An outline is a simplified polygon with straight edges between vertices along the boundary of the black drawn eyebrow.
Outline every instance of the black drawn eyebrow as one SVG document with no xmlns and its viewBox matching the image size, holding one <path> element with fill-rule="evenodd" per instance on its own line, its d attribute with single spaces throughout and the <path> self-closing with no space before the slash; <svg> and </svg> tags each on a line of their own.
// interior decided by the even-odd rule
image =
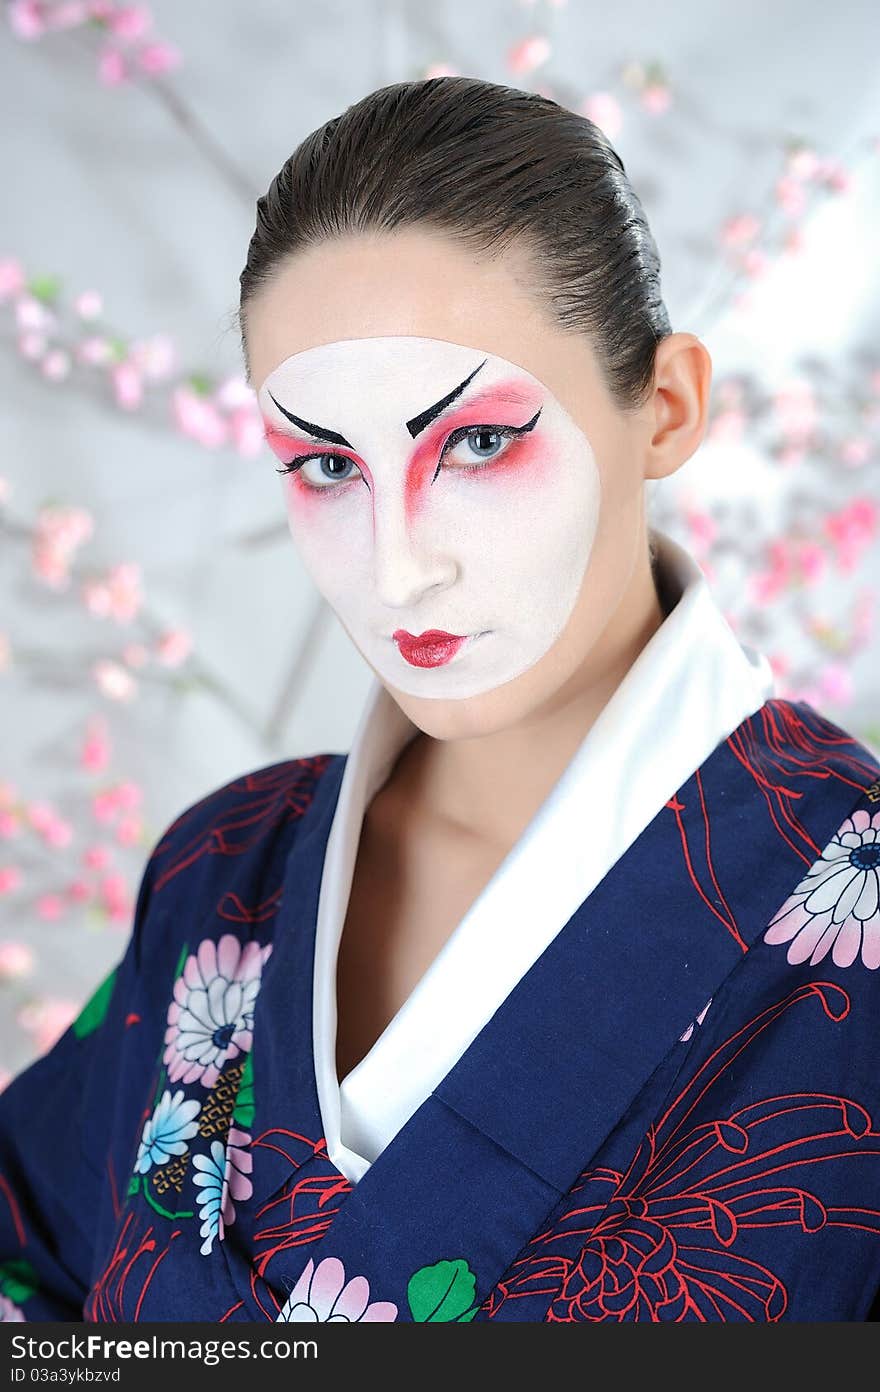
<svg viewBox="0 0 880 1392">
<path fill-rule="evenodd" d="M 326 440 L 326 444 L 344 444 L 347 450 L 354 450 L 354 445 L 348 443 L 348 439 L 333 430 L 328 430 L 323 426 L 316 426 L 307 420 L 303 420 L 290 411 L 285 411 L 284 406 L 269 393 L 282 415 L 308 434 L 313 434 L 317 440 Z"/>
<path fill-rule="evenodd" d="M 461 383 L 436 403 L 405 423 L 410 435 L 414 438 L 420 433 L 452 402 L 457 398 L 486 363 L 487 359 L 484 359 Z"/>
</svg>

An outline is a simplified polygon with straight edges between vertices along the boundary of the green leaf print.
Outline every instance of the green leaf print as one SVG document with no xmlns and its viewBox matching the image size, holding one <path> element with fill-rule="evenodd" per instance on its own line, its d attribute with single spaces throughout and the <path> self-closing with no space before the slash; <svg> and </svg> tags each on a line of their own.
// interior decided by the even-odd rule
<svg viewBox="0 0 880 1392">
<path fill-rule="evenodd" d="M 238 1126 L 247 1131 L 252 1127 L 254 1115 L 254 1086 L 252 1062 L 252 1054 L 249 1052 L 244 1063 L 232 1115 L 232 1121 Z"/>
<path fill-rule="evenodd" d="M 39 1287 L 38 1275 L 30 1262 L 25 1259 L 14 1258 L 0 1264 L 0 1293 L 18 1305 L 29 1298 Z"/>
<path fill-rule="evenodd" d="M 118 971 L 118 965 L 107 976 L 92 994 L 72 1024 L 74 1034 L 81 1039 L 95 1031 L 102 1023 L 109 1007 Z"/>
<path fill-rule="evenodd" d="M 414 1322 L 463 1322 L 473 1319 L 478 1307 L 473 1305 L 476 1284 L 474 1275 L 464 1258 L 445 1260 L 421 1268 L 410 1277 L 407 1288 L 407 1297 Z"/>
</svg>

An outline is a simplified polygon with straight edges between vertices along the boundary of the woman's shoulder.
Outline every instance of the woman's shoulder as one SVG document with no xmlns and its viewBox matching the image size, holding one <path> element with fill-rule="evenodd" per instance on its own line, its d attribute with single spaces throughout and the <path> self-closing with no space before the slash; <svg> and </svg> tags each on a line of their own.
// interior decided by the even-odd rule
<svg viewBox="0 0 880 1392">
<path fill-rule="evenodd" d="M 345 756 L 335 753 L 319 753 L 279 761 L 252 769 L 216 786 L 184 807 L 165 827 L 154 844 L 145 874 L 151 897 L 175 897 L 175 885 L 189 894 L 197 882 L 202 885 L 218 880 L 242 882 L 272 873 L 273 866 L 283 864 L 302 823 L 306 823 L 324 779 L 332 778 Z"/>
</svg>

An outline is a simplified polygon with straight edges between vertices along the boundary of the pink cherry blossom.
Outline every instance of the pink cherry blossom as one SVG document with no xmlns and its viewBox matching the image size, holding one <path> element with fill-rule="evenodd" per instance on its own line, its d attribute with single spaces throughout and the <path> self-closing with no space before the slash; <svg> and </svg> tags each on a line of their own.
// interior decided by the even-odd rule
<svg viewBox="0 0 880 1392">
<path fill-rule="evenodd" d="M 122 650 L 122 657 L 128 666 L 138 669 L 143 667 L 149 661 L 149 652 L 146 646 L 141 643 L 129 643 L 124 646 Z"/>
<path fill-rule="evenodd" d="M 92 812 L 96 821 L 105 824 L 115 822 L 118 810 L 118 802 L 115 789 L 110 788 L 93 794 L 92 801 Z"/>
<path fill-rule="evenodd" d="M 124 876 L 118 872 L 114 872 L 103 877 L 99 885 L 99 890 L 105 902 L 109 904 L 127 901 L 128 897 L 128 886 Z"/>
<path fill-rule="evenodd" d="M 808 584 L 813 584 L 822 576 L 826 567 L 827 557 L 823 548 L 816 543 L 804 541 L 799 545 L 797 555 L 798 566 L 804 582 Z"/>
<path fill-rule="evenodd" d="M 178 367 L 178 354 L 173 342 L 168 335 L 158 334 L 148 338 L 132 341 L 129 346 L 129 359 L 146 380 L 153 381 L 167 380 Z"/>
<path fill-rule="evenodd" d="M 104 366 L 113 359 L 113 349 L 109 339 L 100 335 L 91 335 L 81 340 L 75 347 L 74 351 L 78 361 L 94 366 Z"/>
<path fill-rule="evenodd" d="M 742 258 L 741 265 L 744 273 L 752 279 L 756 279 L 765 273 L 770 263 L 767 254 L 760 248 L 752 247 L 745 252 Z"/>
<path fill-rule="evenodd" d="M 132 815 L 122 817 L 117 825 L 115 833 L 116 839 L 120 845 L 129 846 L 135 846 L 141 841 L 143 833 L 143 824 L 140 817 Z"/>
<path fill-rule="evenodd" d="M 30 973 L 33 969 L 35 961 L 34 954 L 30 946 L 21 941 L 9 939 L 0 943 L 0 979 L 7 980 L 22 977 Z"/>
<path fill-rule="evenodd" d="M 86 509 L 79 507 L 50 507 L 42 508 L 38 514 L 35 535 L 40 542 L 49 545 L 66 556 L 72 555 L 75 550 L 93 535 L 94 527 L 94 519 Z"/>
<path fill-rule="evenodd" d="M 128 77 L 128 67 L 125 57 L 118 49 L 111 45 L 105 47 L 99 55 L 98 66 L 98 74 L 100 82 L 106 86 L 117 86 L 125 82 Z"/>
<path fill-rule="evenodd" d="M 60 818 L 56 818 L 46 827 L 43 834 L 46 843 L 56 848 L 62 848 L 70 844 L 73 838 L 74 830 L 71 823 Z"/>
<path fill-rule="evenodd" d="M 779 429 L 789 440 L 801 443 L 809 439 L 818 421 L 818 408 L 812 384 L 808 380 L 794 379 L 772 396 L 771 402 Z"/>
<path fill-rule="evenodd" d="M 117 663 L 109 659 L 100 659 L 92 666 L 92 674 L 99 689 L 108 699 L 126 702 L 132 700 L 137 691 L 137 684 L 128 672 Z"/>
<path fill-rule="evenodd" d="M 261 453 L 264 439 L 264 428 L 258 413 L 249 406 L 235 410 L 229 417 L 229 428 L 233 444 L 241 456 L 247 458 L 255 458 Z"/>
<path fill-rule="evenodd" d="M 874 447 L 869 437 L 865 435 L 851 436 L 841 442 L 838 452 L 838 456 L 847 467 L 857 467 L 869 460 L 874 452 Z"/>
<path fill-rule="evenodd" d="M 94 289 L 83 291 L 73 299 L 73 308 L 75 312 L 81 319 L 92 320 L 100 317 L 103 310 L 103 302 L 102 297 L 98 291 Z"/>
<path fill-rule="evenodd" d="M 67 1029 L 79 1013 L 80 1005 L 66 998 L 47 996 L 25 1005 L 18 1010 L 16 1018 L 20 1026 L 33 1037 L 36 1047 L 41 1053 L 47 1051 Z"/>
<path fill-rule="evenodd" d="M 707 431 L 707 437 L 716 443 L 737 443 L 743 436 L 747 422 L 746 414 L 736 406 L 719 410 L 710 421 Z"/>
<path fill-rule="evenodd" d="M 115 364 L 110 370 L 110 378 L 116 403 L 124 410 L 135 410 L 142 404 L 144 392 L 142 375 L 139 368 L 128 360 Z"/>
<path fill-rule="evenodd" d="M 48 341 L 45 335 L 38 330 L 25 330 L 17 337 L 17 347 L 21 356 L 30 362 L 40 360 L 48 347 Z"/>
<path fill-rule="evenodd" d="M 21 294 L 25 290 L 26 281 L 23 269 L 19 261 L 12 258 L 0 258 L 0 303 L 13 296 Z"/>
<path fill-rule="evenodd" d="M 815 150 L 805 146 L 792 150 L 788 157 L 787 166 L 789 173 L 795 177 L 807 181 L 814 177 L 819 168 L 819 160 Z"/>
<path fill-rule="evenodd" d="M 71 362 L 70 355 L 63 349 L 57 348 L 49 351 L 44 357 L 41 363 L 41 371 L 48 380 L 55 381 L 63 380 L 69 376 L 71 368 Z"/>
<path fill-rule="evenodd" d="M 552 51 L 550 42 L 546 35 L 534 34 L 523 39 L 512 46 L 507 52 L 507 63 L 510 70 L 515 73 L 528 73 L 533 71 L 548 60 Z"/>
<path fill-rule="evenodd" d="M 241 374 L 234 374 L 225 378 L 216 389 L 213 394 L 213 400 L 223 411 L 232 412 L 241 407 L 250 407 L 256 411 L 256 394 Z"/>
<path fill-rule="evenodd" d="M 51 803 L 43 800 L 33 800 L 25 804 L 25 814 L 31 827 L 39 832 L 43 831 L 53 823 L 57 816 L 56 810 Z"/>
<path fill-rule="evenodd" d="M 8 670 L 12 664 L 12 649 L 10 641 L 6 633 L 0 631 L 0 672 Z"/>
<path fill-rule="evenodd" d="M 641 94 L 641 106 L 652 115 L 659 115 L 664 113 L 670 108 L 672 100 L 671 89 L 664 83 L 656 82 L 645 85 Z"/>
<path fill-rule="evenodd" d="M 173 391 L 171 403 L 173 419 L 182 434 L 197 441 L 208 448 L 215 448 L 225 443 L 228 435 L 228 425 L 212 402 L 186 386 L 179 386 Z"/>
<path fill-rule="evenodd" d="M 35 330 L 43 332 L 50 332 L 58 325 L 55 316 L 40 300 L 28 294 L 22 294 L 16 302 L 15 309 L 16 326 L 22 330 Z"/>
<path fill-rule="evenodd" d="M 36 0 L 12 0 L 7 9 L 7 17 L 13 33 L 17 38 L 27 41 L 32 41 L 41 37 L 46 31 L 46 25 L 43 13 L 43 5 Z"/>
<path fill-rule="evenodd" d="M 853 680 L 851 671 L 840 663 L 828 663 L 820 675 L 820 687 L 825 701 L 833 702 L 840 705 L 849 705 L 853 698 Z"/>
<path fill-rule="evenodd" d="M 192 650 L 193 643 L 191 635 L 186 630 L 178 629 L 168 631 L 160 636 L 155 645 L 155 655 L 163 665 L 173 668 L 179 667 Z"/>
<path fill-rule="evenodd" d="M 7 894 L 20 887 L 22 880 L 22 874 L 20 868 L 14 865 L 7 865 L 5 866 L 0 866 L 0 895 Z"/>
<path fill-rule="evenodd" d="M 89 15 L 89 7 L 85 0 L 64 0 L 63 3 L 55 4 L 47 14 L 47 24 L 50 29 L 57 30 L 75 27 L 88 21 Z"/>
<path fill-rule="evenodd" d="M 17 813 L 3 808 L 0 812 L 0 839 L 12 839 L 21 834 L 21 819 Z"/>
<path fill-rule="evenodd" d="M 128 811 L 138 808 L 142 805 L 144 796 L 142 786 L 133 780 L 127 780 L 117 783 L 113 791 L 117 806 L 121 809 Z"/>
<path fill-rule="evenodd" d="M 52 893 L 47 893 L 38 897 L 35 907 L 38 916 L 47 921 L 54 921 L 62 917 L 67 909 L 63 900 L 59 895 Z"/>
<path fill-rule="evenodd" d="M 91 719 L 80 752 L 80 767 L 89 772 L 99 772 L 107 766 L 110 756 L 110 741 L 105 721 L 99 719 Z"/>
<path fill-rule="evenodd" d="M 615 140 L 623 129 L 623 113 L 620 103 L 614 95 L 608 92 L 600 91 L 590 95 L 581 104 L 580 111 L 607 135 L 610 140 Z"/>
<path fill-rule="evenodd" d="M 822 183 L 830 192 L 839 193 L 848 191 L 851 186 L 851 175 L 840 163 L 832 159 L 821 160 L 818 176 Z"/>
<path fill-rule="evenodd" d="M 177 48 L 165 41 L 158 40 L 146 44 L 137 51 L 136 59 L 139 66 L 144 73 L 152 77 L 160 76 L 178 68 L 182 61 L 182 54 Z"/>
<path fill-rule="evenodd" d="M 99 870 L 106 868 L 111 862 L 112 856 L 110 847 L 105 844 L 95 843 L 89 847 L 83 852 L 82 861 L 88 868 Z"/>
<path fill-rule="evenodd" d="M 761 221 L 752 213 L 741 213 L 727 219 L 722 225 L 720 236 L 720 243 L 722 247 L 730 249 L 738 249 L 747 245 L 754 241 L 761 229 Z"/>
<path fill-rule="evenodd" d="M 90 580 L 83 583 L 82 593 L 87 607 L 92 614 L 101 617 L 113 617 L 118 623 L 129 624 L 136 617 L 142 604 L 141 581 L 141 566 L 134 562 L 118 563 L 110 568 L 103 580 Z"/>
<path fill-rule="evenodd" d="M 74 902 L 86 902 L 92 897 L 93 889 L 86 880 L 81 878 L 72 881 L 67 885 L 66 894 L 69 899 Z"/>
<path fill-rule="evenodd" d="M 807 202 L 807 193 L 804 185 L 800 180 L 789 175 L 784 175 L 776 181 L 774 192 L 776 203 L 789 216 L 800 216 L 805 210 Z"/>
<path fill-rule="evenodd" d="M 129 5 L 112 12 L 108 17 L 108 26 L 115 37 L 123 42 L 133 42 L 142 38 L 150 30 L 152 23 L 152 17 L 149 11 L 143 6 Z"/>
</svg>

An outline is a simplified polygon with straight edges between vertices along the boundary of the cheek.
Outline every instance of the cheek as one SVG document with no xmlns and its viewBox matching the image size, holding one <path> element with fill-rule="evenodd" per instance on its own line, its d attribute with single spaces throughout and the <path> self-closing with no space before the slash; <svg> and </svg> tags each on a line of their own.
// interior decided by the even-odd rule
<svg viewBox="0 0 880 1392">
<path fill-rule="evenodd" d="M 359 500 L 350 496 L 360 485 L 354 483 L 334 491 L 334 497 L 324 497 L 299 484 L 295 477 L 285 480 L 285 504 L 290 534 L 302 561 L 317 587 L 336 608 L 350 606 L 352 596 L 363 590 L 364 578 L 370 563 L 371 528 L 368 510 L 357 506 Z"/>
<path fill-rule="evenodd" d="M 452 465 L 441 469 L 437 479 L 431 482 L 436 463 L 435 459 L 417 460 L 410 471 L 405 494 L 407 515 L 413 522 L 429 514 L 435 508 L 439 489 L 443 492 L 464 490 L 463 497 L 470 490 L 479 490 L 480 501 L 488 500 L 498 507 L 505 506 L 505 495 L 533 496 L 551 485 L 554 472 L 552 442 L 530 435 L 512 441 L 497 461 L 470 468 Z"/>
</svg>

